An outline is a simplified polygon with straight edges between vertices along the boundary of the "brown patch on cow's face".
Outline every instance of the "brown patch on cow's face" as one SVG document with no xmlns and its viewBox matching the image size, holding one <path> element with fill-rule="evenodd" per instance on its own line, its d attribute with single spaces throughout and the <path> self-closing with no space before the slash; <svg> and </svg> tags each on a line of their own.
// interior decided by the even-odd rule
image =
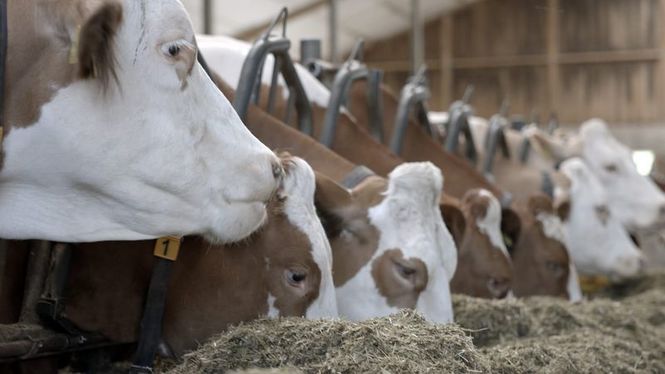
<svg viewBox="0 0 665 374">
<path fill-rule="evenodd" d="M 549 295 L 567 298 L 567 284 L 569 273 L 569 259 L 567 249 L 561 241 L 547 236 L 542 221 L 537 218 L 542 214 L 548 214 L 552 216 L 556 214 L 551 201 L 546 195 L 539 194 L 530 197 L 526 210 L 522 212 L 523 231 L 520 239 L 511 254 L 515 270 L 515 279 L 513 288 L 516 296 Z"/>
<path fill-rule="evenodd" d="M 464 238 L 461 245 L 458 245 L 458 262 L 457 269 L 451 283 L 451 292 L 456 293 L 461 293 L 477 297 L 492 298 L 504 298 L 511 289 L 512 281 L 512 266 L 510 261 L 500 249 L 495 247 L 488 236 L 479 229 L 477 222 L 485 218 L 488 211 L 490 200 L 488 196 L 481 194 L 476 190 L 471 190 L 463 197 L 461 206 L 466 222 L 466 228 Z"/>
<path fill-rule="evenodd" d="M 400 308 L 415 308 L 420 294 L 426 287 L 428 281 L 427 266 L 419 259 L 406 259 L 400 249 L 389 249 L 372 261 L 371 270 L 372 276 L 380 294 L 385 297 L 389 306 Z"/>
<path fill-rule="evenodd" d="M 384 178 L 372 176 L 367 178 L 351 191 L 347 190 L 322 174 L 316 173 L 316 185 L 315 202 L 330 242 L 333 255 L 333 278 L 335 287 L 340 287 L 357 274 L 359 270 L 369 262 L 377 250 L 380 237 L 378 229 L 369 222 L 368 210 L 382 202 L 384 197 L 382 193 L 387 189 L 387 182 Z"/>
</svg>

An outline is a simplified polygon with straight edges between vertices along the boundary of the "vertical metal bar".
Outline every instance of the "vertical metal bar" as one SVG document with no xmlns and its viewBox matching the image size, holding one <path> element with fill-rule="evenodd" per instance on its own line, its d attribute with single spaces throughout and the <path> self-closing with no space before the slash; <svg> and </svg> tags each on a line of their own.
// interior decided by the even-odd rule
<svg viewBox="0 0 665 374">
<path fill-rule="evenodd" d="M 338 63 L 338 38 L 337 40 L 338 32 L 338 21 L 337 17 L 338 11 L 338 7 L 337 0 L 329 0 L 329 20 L 328 18 L 329 35 L 330 61 L 334 63 Z"/>
<path fill-rule="evenodd" d="M 423 23 L 420 11 L 420 0 L 411 0 L 411 70 L 412 74 L 416 74 L 418 70 L 424 63 L 424 36 Z"/>
<path fill-rule="evenodd" d="M 271 83 L 269 88 L 267 108 L 268 113 L 272 114 L 274 110 L 275 95 L 278 88 L 278 80 L 282 62 L 281 58 L 274 57 L 273 71 L 271 78 Z"/>
<path fill-rule="evenodd" d="M 203 10 L 204 34 L 213 34 L 213 26 L 212 22 L 213 14 L 213 0 L 203 0 Z"/>
</svg>

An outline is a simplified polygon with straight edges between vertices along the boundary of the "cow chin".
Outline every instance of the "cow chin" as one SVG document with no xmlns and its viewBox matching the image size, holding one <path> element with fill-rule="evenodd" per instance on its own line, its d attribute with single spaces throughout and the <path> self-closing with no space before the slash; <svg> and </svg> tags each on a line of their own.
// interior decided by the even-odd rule
<svg viewBox="0 0 665 374">
<path fill-rule="evenodd" d="M 265 203 L 256 202 L 254 203 L 238 203 L 229 204 L 222 209 L 222 214 L 216 221 L 216 223 L 210 231 L 204 236 L 208 241 L 214 244 L 226 244 L 240 241 L 246 238 L 263 226 L 267 220 L 267 212 Z"/>
</svg>

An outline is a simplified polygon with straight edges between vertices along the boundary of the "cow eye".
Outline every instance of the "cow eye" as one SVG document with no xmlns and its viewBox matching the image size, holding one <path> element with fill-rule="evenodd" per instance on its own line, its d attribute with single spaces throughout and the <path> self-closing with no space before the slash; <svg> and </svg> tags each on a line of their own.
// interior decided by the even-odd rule
<svg viewBox="0 0 665 374">
<path fill-rule="evenodd" d="M 301 287 L 303 282 L 306 280 L 307 275 L 305 271 L 299 270 L 287 270 L 285 275 L 288 283 L 292 286 L 297 287 Z"/>
<path fill-rule="evenodd" d="M 398 262 L 394 262 L 394 264 L 397 270 L 398 274 L 402 277 L 406 279 L 410 279 L 416 272 L 416 269 L 406 266 L 405 265 Z"/>
<path fill-rule="evenodd" d="M 547 261 L 545 264 L 546 268 L 556 276 L 554 277 L 559 277 L 563 276 L 565 271 L 564 267 L 560 264 L 551 261 Z"/>
<path fill-rule="evenodd" d="M 609 165 L 605 165 L 604 169 L 608 172 L 610 173 L 614 173 L 618 172 L 618 166 L 615 164 L 607 164 Z"/>
<path fill-rule="evenodd" d="M 172 45 L 168 47 L 168 52 L 171 57 L 176 57 L 180 52 L 180 46 L 176 45 Z"/>
</svg>

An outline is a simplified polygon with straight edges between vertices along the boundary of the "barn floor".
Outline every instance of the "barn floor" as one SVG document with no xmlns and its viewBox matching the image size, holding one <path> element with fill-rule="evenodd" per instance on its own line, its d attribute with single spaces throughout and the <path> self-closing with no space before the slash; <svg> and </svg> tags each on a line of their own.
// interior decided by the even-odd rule
<svg viewBox="0 0 665 374">
<path fill-rule="evenodd" d="M 250 371 L 254 373 L 342 373 L 375 372 L 393 373 L 486 372 L 500 373 L 553 372 L 612 373 L 650 372 L 665 373 L 665 273 L 642 278 L 619 288 L 612 289 L 590 301 L 574 305 L 567 302 L 548 298 L 534 298 L 523 300 L 489 301 L 460 296 L 453 297 L 457 324 L 444 326 L 429 325 L 418 315 L 408 312 L 360 323 L 340 321 L 307 321 L 299 319 L 263 320 L 235 327 L 186 357 L 183 363 L 175 367 L 162 366 L 162 370 L 174 374 L 195 372 L 216 373 L 234 369 L 253 367 L 269 368 L 288 367 L 284 370 Z"/>
</svg>

